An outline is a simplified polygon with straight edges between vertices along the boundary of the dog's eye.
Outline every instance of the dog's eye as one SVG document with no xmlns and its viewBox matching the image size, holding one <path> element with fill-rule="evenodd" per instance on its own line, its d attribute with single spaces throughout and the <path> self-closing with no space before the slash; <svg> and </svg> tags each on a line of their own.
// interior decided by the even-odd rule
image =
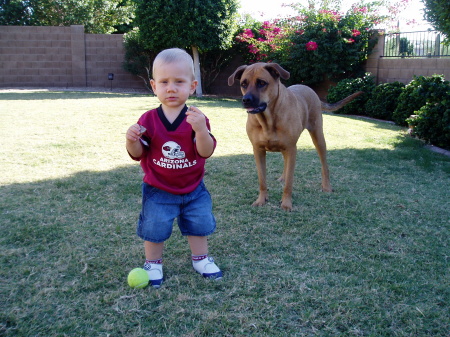
<svg viewBox="0 0 450 337">
<path fill-rule="evenodd" d="M 266 82 L 262 80 L 257 80 L 256 84 L 258 88 L 262 88 L 267 85 L 267 82 Z"/>
<path fill-rule="evenodd" d="M 246 81 L 242 81 L 244 82 L 240 82 L 242 83 L 240 84 L 243 89 L 247 89 L 248 85 L 248 82 Z"/>
</svg>

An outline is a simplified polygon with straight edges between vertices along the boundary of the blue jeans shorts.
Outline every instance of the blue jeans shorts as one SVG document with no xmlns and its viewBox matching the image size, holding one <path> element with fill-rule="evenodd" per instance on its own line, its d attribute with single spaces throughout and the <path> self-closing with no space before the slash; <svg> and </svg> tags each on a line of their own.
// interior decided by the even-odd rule
<svg viewBox="0 0 450 337">
<path fill-rule="evenodd" d="M 203 181 L 202 181 L 196 189 L 190 193 L 179 195 L 169 193 L 144 183 L 142 185 L 142 208 L 137 227 L 137 235 L 144 240 L 157 243 L 166 241 L 171 235 L 175 218 L 177 218 L 177 222 L 182 235 L 199 236 L 206 236 L 211 234 L 215 231 L 216 223 L 212 210 L 212 202 L 211 197 Z"/>
</svg>

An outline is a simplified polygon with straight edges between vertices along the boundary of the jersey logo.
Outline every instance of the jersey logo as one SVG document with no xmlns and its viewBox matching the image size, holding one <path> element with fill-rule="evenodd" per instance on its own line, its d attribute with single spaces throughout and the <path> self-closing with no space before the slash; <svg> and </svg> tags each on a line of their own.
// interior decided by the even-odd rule
<svg viewBox="0 0 450 337">
<path fill-rule="evenodd" d="M 162 147 L 162 152 L 165 158 L 172 159 L 181 159 L 185 158 L 185 152 L 181 150 L 181 146 L 175 142 L 173 141 L 167 141 Z"/>
</svg>

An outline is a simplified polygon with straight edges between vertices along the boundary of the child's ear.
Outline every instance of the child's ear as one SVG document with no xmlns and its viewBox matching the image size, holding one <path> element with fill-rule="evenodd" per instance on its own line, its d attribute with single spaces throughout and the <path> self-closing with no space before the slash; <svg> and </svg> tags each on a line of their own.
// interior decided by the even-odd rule
<svg viewBox="0 0 450 337">
<path fill-rule="evenodd" d="M 151 78 L 150 83 L 151 87 L 153 91 L 154 93 L 156 89 L 156 82 L 152 79 Z"/>
<path fill-rule="evenodd" d="M 191 83 L 191 87 L 190 94 L 193 94 L 195 91 L 198 84 L 198 81 L 194 80 Z"/>
</svg>

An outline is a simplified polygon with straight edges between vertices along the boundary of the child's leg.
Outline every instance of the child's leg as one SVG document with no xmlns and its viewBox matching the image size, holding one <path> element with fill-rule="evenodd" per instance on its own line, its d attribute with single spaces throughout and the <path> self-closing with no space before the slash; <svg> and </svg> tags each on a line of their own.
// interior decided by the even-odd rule
<svg viewBox="0 0 450 337">
<path fill-rule="evenodd" d="M 155 243 L 147 241 L 144 241 L 144 246 L 146 261 L 144 265 L 144 269 L 148 272 L 150 283 L 153 287 L 158 288 L 161 286 L 163 280 L 162 261 L 162 257 L 164 246 L 164 242 L 159 243 Z"/>
<path fill-rule="evenodd" d="M 162 259 L 163 252 L 164 246 L 164 242 L 159 243 L 155 243 L 148 241 L 144 241 L 145 256 L 147 260 L 157 260 Z"/>
<path fill-rule="evenodd" d="M 197 256 L 202 255 L 207 255 L 208 253 L 208 246 L 207 237 L 205 236 L 187 236 L 190 247 L 192 254 L 193 255 Z"/>
<path fill-rule="evenodd" d="M 195 270 L 199 273 L 206 278 L 218 279 L 222 279 L 222 273 L 221 271 L 214 262 L 214 260 L 212 257 L 208 257 L 208 245 L 206 236 L 188 236 L 188 240 L 190 247 L 192 255 L 192 263 Z"/>
</svg>

